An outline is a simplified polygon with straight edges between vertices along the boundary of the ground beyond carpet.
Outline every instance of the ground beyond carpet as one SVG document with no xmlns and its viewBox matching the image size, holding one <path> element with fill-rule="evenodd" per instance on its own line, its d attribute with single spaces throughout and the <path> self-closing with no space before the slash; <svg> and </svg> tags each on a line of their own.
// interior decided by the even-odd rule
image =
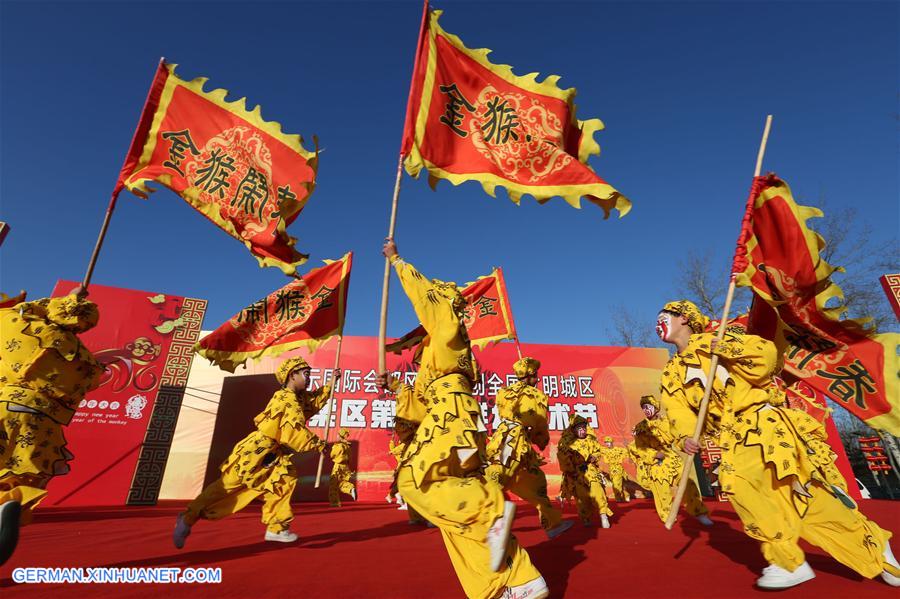
<svg viewBox="0 0 900 599">
<path fill-rule="evenodd" d="M 18 552 L 0 571 L 1 596 L 145 597 L 154 592 L 173 597 L 423 598 L 462 597 L 438 530 L 407 526 L 405 513 L 385 504 L 350 503 L 338 510 L 321 504 L 296 504 L 293 528 L 301 537 L 294 547 L 264 542 L 258 505 L 218 522 L 199 522 L 181 552 L 172 546 L 171 533 L 180 505 L 140 508 L 40 509 L 32 525 L 23 528 Z M 539 527 L 535 510 L 521 504 L 514 531 L 548 582 L 553 597 L 717 598 L 760 597 L 762 593 L 751 586 L 764 564 L 756 543 L 741 533 L 737 517 L 727 504 L 709 503 L 716 525 L 710 530 L 683 516 L 670 533 L 664 530 L 648 500 L 616 506 L 611 530 L 576 526 L 558 539 L 549 542 Z M 16 585 L 11 578 L 12 568 L 29 566 L 105 567 L 222 567 L 224 581 L 218 585 Z M 888 597 L 900 594 L 879 580 L 865 580 L 820 552 L 812 549 L 807 557 L 818 578 L 795 589 L 781 592 L 781 597 Z M 863 501 L 863 510 L 883 527 L 900 532 L 900 506 L 896 502 Z M 567 518 L 576 518 L 570 507 Z"/>
</svg>

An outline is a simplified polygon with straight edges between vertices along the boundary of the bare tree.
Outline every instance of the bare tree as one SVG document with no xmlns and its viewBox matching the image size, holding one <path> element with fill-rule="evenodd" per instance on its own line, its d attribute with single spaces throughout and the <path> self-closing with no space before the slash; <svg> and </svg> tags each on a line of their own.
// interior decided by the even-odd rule
<svg viewBox="0 0 900 599">
<path fill-rule="evenodd" d="M 630 347 L 660 347 L 660 340 L 655 336 L 652 320 L 639 318 L 628 308 L 623 304 L 616 304 L 611 311 L 611 326 L 607 326 L 607 336 L 612 344 Z"/>
<path fill-rule="evenodd" d="M 873 241 L 873 228 L 870 222 L 862 221 L 854 207 L 847 207 L 830 210 L 826 201 L 821 201 L 824 218 L 809 223 L 822 237 L 826 244 L 820 255 L 831 265 L 843 269 L 832 274 L 832 281 L 843 290 L 843 300 L 836 300 L 833 307 L 841 306 L 847 309 L 844 317 L 852 318 L 871 319 L 870 324 L 878 331 L 898 330 L 897 320 L 877 279 L 883 274 L 900 272 L 900 253 L 896 236 L 881 243 Z"/>
<path fill-rule="evenodd" d="M 676 283 L 677 290 L 683 297 L 695 303 L 700 310 L 712 318 L 720 318 L 723 309 L 729 283 L 730 256 L 725 264 L 721 258 L 714 261 L 710 254 L 700 254 L 691 250 L 680 263 L 679 273 Z M 732 311 L 733 316 L 745 311 L 749 308 L 751 298 L 747 289 L 738 287 L 735 292 Z"/>
</svg>

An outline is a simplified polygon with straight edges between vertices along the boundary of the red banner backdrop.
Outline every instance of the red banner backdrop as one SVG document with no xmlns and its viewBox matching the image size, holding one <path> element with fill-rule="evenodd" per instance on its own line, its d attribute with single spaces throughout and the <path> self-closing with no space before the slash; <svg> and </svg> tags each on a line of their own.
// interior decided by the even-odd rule
<svg viewBox="0 0 900 599">
<path fill-rule="evenodd" d="M 100 307 L 99 325 L 79 337 L 106 368 L 100 386 L 86 396 L 65 432 L 69 449 L 75 456 L 70 474 L 52 479 L 45 505 L 121 505 L 127 503 L 154 503 L 158 492 L 180 403 L 179 389 L 183 390 L 191 364 L 192 346 L 198 337 L 206 304 L 203 300 L 111 287 L 91 285 L 89 298 Z M 53 292 L 54 297 L 68 294 L 78 283 L 59 280 Z"/>
<path fill-rule="evenodd" d="M 551 442 L 544 454 L 552 494 L 559 486 L 556 446 L 561 433 L 575 414 L 583 414 L 601 435 L 611 435 L 619 446 L 630 441 L 632 428 L 643 416 L 638 404 L 640 395 L 657 392 L 661 370 L 669 356 L 664 349 L 525 344 L 522 353 L 542 360 L 540 386 L 550 399 Z M 351 466 L 359 472 L 359 497 L 364 500 L 381 500 L 386 493 L 395 463 L 387 449 L 391 437 L 395 404 L 392 399 L 379 396 L 375 384 L 377 339 L 373 337 L 345 337 L 341 357 L 342 379 L 338 381 L 332 431 L 339 427 L 349 428 L 354 451 Z M 253 416 L 263 408 L 275 387 L 273 372 L 278 363 L 291 356 L 302 355 L 313 365 L 312 384 L 316 387 L 330 380 L 336 343 L 332 342 L 323 346 L 310 357 L 306 350 L 293 350 L 276 358 L 264 357 L 257 363 L 250 363 L 237 376 L 224 379 L 206 475 L 207 480 L 217 474 L 217 467 L 238 440 L 250 430 Z M 513 343 L 503 343 L 475 353 L 482 371 L 475 392 L 481 402 L 487 426 L 492 429 L 498 423 L 493 401 L 499 388 L 513 381 L 512 363 L 518 358 Z M 411 351 L 405 351 L 401 356 L 388 354 L 388 367 L 410 383 L 416 377 L 411 365 Z M 301 468 L 302 480 L 295 500 L 317 497 L 310 487 L 315 465 L 311 461 L 308 468 Z M 324 410 L 310 422 L 321 436 L 325 422 Z"/>
</svg>

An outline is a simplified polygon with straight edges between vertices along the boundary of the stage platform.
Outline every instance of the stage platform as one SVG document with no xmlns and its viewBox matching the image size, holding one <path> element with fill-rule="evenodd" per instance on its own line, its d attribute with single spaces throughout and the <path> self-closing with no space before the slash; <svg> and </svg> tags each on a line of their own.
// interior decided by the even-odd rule
<svg viewBox="0 0 900 599">
<path fill-rule="evenodd" d="M 156 592 L 162 597 L 258 597 L 434 599 L 463 596 L 437 530 L 407 525 L 406 513 L 386 504 L 350 503 L 337 510 L 322 504 L 295 504 L 294 530 L 301 538 L 294 546 L 264 542 L 258 504 L 222 521 L 198 523 L 183 550 L 174 549 L 170 536 L 181 504 L 126 508 L 49 508 L 37 511 L 34 523 L 22 529 L 18 552 L 0 571 L 1 597 L 147 597 Z M 728 504 L 709 502 L 716 525 L 708 529 L 683 516 L 670 533 L 665 530 L 648 500 L 615 505 L 612 529 L 584 528 L 579 524 L 552 542 L 541 532 L 535 510 L 520 504 L 514 532 L 550 585 L 552 597 L 703 598 L 761 597 L 752 584 L 765 564 L 756 543 L 742 533 L 737 517 Z M 22 567 L 221 567 L 222 584 L 70 584 L 15 584 L 12 569 Z M 897 597 L 900 590 L 888 587 L 880 579 L 866 580 L 813 548 L 807 557 L 818 578 L 797 588 L 781 592 L 781 597 Z M 862 502 L 865 513 L 886 528 L 900 532 L 900 503 L 872 500 Z M 576 519 L 572 506 L 567 508 L 567 517 Z"/>
</svg>

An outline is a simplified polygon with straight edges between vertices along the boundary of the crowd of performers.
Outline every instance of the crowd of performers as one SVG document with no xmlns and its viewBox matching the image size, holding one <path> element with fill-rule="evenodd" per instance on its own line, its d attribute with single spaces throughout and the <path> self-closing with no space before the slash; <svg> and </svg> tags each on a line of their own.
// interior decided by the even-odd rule
<svg viewBox="0 0 900 599">
<path fill-rule="evenodd" d="M 776 379 L 780 359 L 773 343 L 752 335 L 730 334 L 720 341 L 707 331 L 708 319 L 690 301 L 668 302 L 658 315 L 657 333 L 676 350 L 663 371 L 658 396 L 643 396 L 639 402 L 646 418 L 636 425 L 628 448 L 616 446 L 610 436 L 600 440 L 584 418 L 575 416 L 559 440 L 556 455 L 562 476 L 559 503 L 574 499 L 581 524 L 609 528 L 612 512 L 604 485 L 610 484 L 615 502 L 630 502 L 635 488 L 626 484 L 625 461 L 633 461 L 638 485 L 652 495 L 660 520 L 666 522 L 684 464 L 701 449 L 693 437 L 699 407 L 707 385 L 712 385 L 710 407 L 702 432 L 722 450 L 717 482 L 768 563 L 756 584 L 765 589 L 789 588 L 814 578 L 798 540 L 816 545 L 860 575 L 900 587 L 900 566 L 890 550 L 891 534 L 867 518 L 850 498 L 821 423 L 802 411 L 789 408 Z M 526 356 L 513 365 L 517 382 L 498 391 L 496 402 L 500 423 L 489 437 L 472 386 L 478 375 L 464 323 L 465 302 L 455 284 L 427 278 L 399 255 L 392 239 L 382 247 L 427 334 L 416 351 L 417 377 L 412 387 L 383 372 L 376 383 L 396 401 L 395 436 L 388 449 L 398 462 L 388 498 L 408 511 L 409 521 L 437 527 L 466 597 L 534 599 L 549 595 L 547 584 L 511 531 L 517 507 L 506 496 L 512 494 L 535 506 L 547 537 L 556 539 L 573 525 L 549 497 L 541 453 L 549 444 L 548 399 L 537 387 L 540 361 Z M 22 303 L 0 311 L 0 565 L 9 559 L 15 547 L 20 527 L 28 523 L 51 478 L 68 472 L 70 458 L 63 432 L 85 394 L 96 386 L 103 369 L 77 337 L 97 323 L 100 314 L 81 287 L 68 296 Z M 310 392 L 310 366 L 300 357 L 283 361 L 275 373 L 280 388 L 254 421 L 255 429 L 237 444 L 221 467 L 221 477 L 203 490 L 177 518 L 173 535 L 174 546 L 182 548 L 197 520 L 215 520 L 237 512 L 259 497 L 266 541 L 292 543 L 299 537 L 289 529 L 293 518 L 290 500 L 299 479 L 293 457 L 302 452 L 329 452 L 328 445 L 308 428 L 308 421 L 324 407 L 331 393 L 329 385 Z M 329 502 L 338 507 L 342 493 L 356 499 L 347 432 L 344 428 L 329 450 L 334 464 L 329 483 Z M 695 481 L 689 481 L 682 506 L 704 526 L 713 526 Z M 720 366 L 711 381 L 706 378 L 714 355 Z"/>
</svg>

